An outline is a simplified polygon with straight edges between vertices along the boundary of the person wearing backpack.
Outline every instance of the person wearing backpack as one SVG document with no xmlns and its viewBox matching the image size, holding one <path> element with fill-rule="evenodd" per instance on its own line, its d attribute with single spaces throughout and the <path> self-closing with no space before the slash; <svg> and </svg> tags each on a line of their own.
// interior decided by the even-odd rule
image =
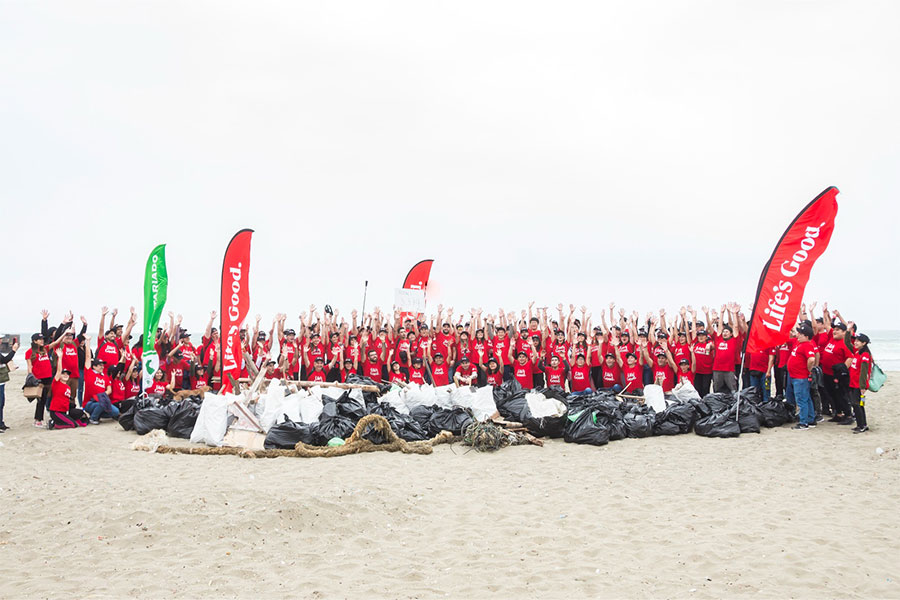
<svg viewBox="0 0 900 600">
<path fill-rule="evenodd" d="M 873 362 L 869 348 L 870 338 L 864 334 L 859 334 L 853 341 L 853 356 L 848 359 L 850 375 L 850 396 L 856 422 L 856 427 L 851 430 L 855 433 L 862 433 L 868 431 L 865 409 L 865 393 L 869 386 L 869 380 L 871 375 Z"/>
</svg>

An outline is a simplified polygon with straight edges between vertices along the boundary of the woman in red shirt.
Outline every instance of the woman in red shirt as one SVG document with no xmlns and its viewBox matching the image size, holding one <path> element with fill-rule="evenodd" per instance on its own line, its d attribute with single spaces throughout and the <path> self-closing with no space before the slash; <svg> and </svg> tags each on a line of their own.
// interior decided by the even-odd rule
<svg viewBox="0 0 900 600">
<path fill-rule="evenodd" d="M 575 358 L 575 362 L 572 366 L 569 375 L 570 388 L 572 392 L 592 391 L 590 372 L 590 365 L 584 353 L 578 353 Z"/>
<path fill-rule="evenodd" d="M 400 363 L 395 360 L 391 362 L 390 371 L 388 381 L 393 384 L 394 383 L 399 383 L 403 384 L 407 383 L 406 375 L 402 372 Z"/>
<path fill-rule="evenodd" d="M 51 391 L 49 406 L 49 412 L 48 429 L 65 429 L 86 426 L 86 422 L 72 417 L 69 412 L 73 405 L 72 389 L 68 383 L 70 374 L 67 370 L 63 370 L 61 357 L 62 352 L 60 349 L 56 375 L 52 378 L 50 387 Z"/>
<path fill-rule="evenodd" d="M 51 384 L 54 378 L 51 360 L 44 342 L 44 337 L 39 333 L 34 333 L 32 337 L 32 347 L 26 353 L 25 358 L 27 362 L 28 372 L 41 382 L 41 396 L 36 402 L 34 417 L 34 426 L 43 428 L 44 411 L 51 393 Z M 68 375 L 65 380 L 68 381 Z"/>
<path fill-rule="evenodd" d="M 500 369 L 500 365 L 495 357 L 490 358 L 486 367 L 479 365 L 484 373 L 485 385 L 498 386 L 503 383 L 503 373 Z"/>
<path fill-rule="evenodd" d="M 566 386 L 566 370 L 565 366 L 561 365 L 559 355 L 553 354 L 550 357 L 550 364 L 543 367 L 546 378 L 547 387 L 559 387 L 565 390 Z"/>
<path fill-rule="evenodd" d="M 872 357 L 869 348 L 870 338 L 864 334 L 859 334 L 853 341 L 853 356 L 847 360 L 850 373 L 850 396 L 856 422 L 856 426 L 853 430 L 854 433 L 862 433 L 868 431 L 865 410 L 865 392 L 868 388 L 872 362 Z"/>
</svg>

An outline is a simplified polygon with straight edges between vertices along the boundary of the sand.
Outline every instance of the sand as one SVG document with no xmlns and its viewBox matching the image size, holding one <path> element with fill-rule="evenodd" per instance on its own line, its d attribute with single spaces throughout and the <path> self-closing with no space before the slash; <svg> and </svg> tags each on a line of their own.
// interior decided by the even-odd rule
<svg viewBox="0 0 900 600">
<path fill-rule="evenodd" d="M 458 445 L 437 447 L 431 456 L 378 453 L 330 459 L 246 459 L 230 456 L 159 455 L 130 450 L 136 435 L 112 423 L 65 432 L 32 428 L 32 407 L 21 395 L 22 370 L 7 387 L 6 423 L 12 428 L 0 436 L 0 597 L 273 598 L 543 598 L 900 597 L 900 410 L 899 373 L 892 374 L 885 389 L 869 397 L 870 433 L 852 436 L 848 428 L 826 423 L 806 433 L 780 428 L 724 441 L 694 435 L 618 441 L 601 448 L 550 441 L 542 448 L 527 445 L 482 455 Z"/>
</svg>

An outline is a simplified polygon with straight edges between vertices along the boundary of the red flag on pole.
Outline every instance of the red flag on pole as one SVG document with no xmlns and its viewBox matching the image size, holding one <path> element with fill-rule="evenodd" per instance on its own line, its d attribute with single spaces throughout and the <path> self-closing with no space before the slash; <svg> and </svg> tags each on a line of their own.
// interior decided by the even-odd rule
<svg viewBox="0 0 900 600">
<path fill-rule="evenodd" d="M 249 286 L 250 246 L 253 229 L 243 229 L 234 235 L 225 252 L 222 274 L 220 316 L 220 354 L 222 363 L 221 374 L 221 394 L 232 391 L 230 375 L 236 380 L 240 377 L 243 355 L 240 337 L 240 328 L 249 310 Z"/>
<path fill-rule="evenodd" d="M 426 289 L 432 266 L 434 259 L 425 259 L 414 265 L 410 270 L 404 281 L 403 289 Z"/>
<path fill-rule="evenodd" d="M 745 351 L 750 352 L 772 348 L 787 341 L 799 314 L 805 288 L 816 260 L 825 252 L 833 232 L 838 207 L 836 201 L 837 187 L 829 187 L 805 207 L 788 227 L 762 271 L 746 340 Z"/>
<path fill-rule="evenodd" d="M 417 263 L 411 268 L 404 281 L 403 289 L 407 289 L 426 290 L 434 259 L 426 259 Z M 401 313 L 401 323 L 408 319 L 414 320 L 418 318 L 418 315 L 413 313 L 405 311 Z"/>
</svg>

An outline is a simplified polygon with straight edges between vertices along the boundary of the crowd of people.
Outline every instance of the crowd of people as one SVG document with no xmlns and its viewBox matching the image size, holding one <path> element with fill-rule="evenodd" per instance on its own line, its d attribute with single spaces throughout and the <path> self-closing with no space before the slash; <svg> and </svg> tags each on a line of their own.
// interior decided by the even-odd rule
<svg viewBox="0 0 900 600">
<path fill-rule="evenodd" d="M 663 309 L 643 316 L 609 304 L 596 321 L 586 307 L 556 305 L 556 315 L 531 303 L 524 309 L 485 314 L 480 307 L 459 315 L 439 304 L 434 315 L 405 318 L 402 312 L 350 313 L 349 321 L 327 305 L 321 312 L 313 305 L 299 315 L 296 330 L 288 326 L 287 314 L 277 314 L 267 332 L 260 328 L 261 316 L 239 333 L 243 347 L 241 376 L 245 378 L 260 370 L 265 378 L 320 382 L 345 381 L 352 372 L 382 383 L 448 385 L 497 385 L 512 378 L 528 389 L 558 386 L 569 392 L 589 392 L 603 388 L 638 396 L 647 384 L 657 384 L 667 392 L 686 380 L 701 394 L 736 391 L 739 385 L 758 387 L 766 398 L 774 395 L 795 406 L 800 421 L 793 428 L 806 431 L 829 416 L 831 422 L 854 426 L 854 433 L 866 432 L 865 396 L 872 363 L 868 337 L 825 303 L 819 317 L 804 305 L 789 340 L 780 346 L 741 355 L 749 324 L 740 305 L 732 302 L 715 309 L 684 306 L 671 316 Z M 41 396 L 35 399 L 34 426 L 67 429 L 116 417 L 142 393 L 162 395 L 185 389 L 220 386 L 221 362 L 217 314 L 212 312 L 198 343 L 182 323 L 182 317 L 169 312 L 167 325 L 157 328 L 155 346 L 161 364 L 148 388 L 143 390 L 141 374 L 143 335 L 132 339 L 137 316 L 133 307 L 124 323 L 117 321 L 118 312 L 102 307 L 95 341 L 88 333 L 88 321 L 82 315 L 78 332 L 71 311 L 58 326 L 50 327 L 48 311 L 42 311 L 41 331 L 33 335 L 26 357 L 31 384 L 40 386 Z M 7 429 L 2 420 L 3 394 L 0 386 L 0 431 Z M 0 355 L 0 365 L 11 360 L 16 348 L 9 355 Z"/>
</svg>

